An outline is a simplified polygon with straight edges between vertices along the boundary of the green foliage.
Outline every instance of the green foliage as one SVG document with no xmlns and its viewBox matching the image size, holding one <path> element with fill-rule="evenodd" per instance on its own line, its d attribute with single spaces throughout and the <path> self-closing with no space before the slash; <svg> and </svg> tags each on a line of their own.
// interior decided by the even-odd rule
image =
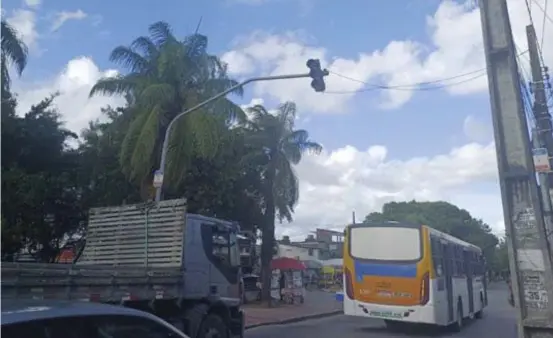
<svg viewBox="0 0 553 338">
<path fill-rule="evenodd" d="M 3 19 L 1 21 L 1 72 L 2 92 L 8 92 L 10 87 L 11 80 L 8 68 L 13 65 L 20 76 L 26 66 L 28 50 L 26 45 L 18 38 L 18 34 L 12 26 Z"/>
<path fill-rule="evenodd" d="M 2 110 L 2 258 L 7 259 L 25 246 L 42 260 L 49 261 L 54 257 L 64 236 L 75 232 L 82 224 L 83 214 L 79 204 L 79 188 L 77 181 L 79 166 L 79 157 L 76 151 L 67 149 L 66 143 L 77 136 L 64 129 L 52 104 L 54 95 L 35 105 L 23 118 L 15 115 L 15 100 L 11 101 L 10 110 Z M 2 93 L 3 97 L 9 97 L 9 93 Z"/>
<path fill-rule="evenodd" d="M 483 249 L 489 263 L 497 261 L 496 254 L 499 240 L 491 231 L 490 227 L 481 220 L 473 218 L 468 211 L 459 208 L 454 205 L 443 201 L 435 202 L 420 202 L 412 201 L 410 202 L 392 202 L 388 203 L 383 206 L 382 212 L 375 212 L 371 213 L 365 217 L 365 222 L 377 222 L 386 220 L 395 221 L 407 221 L 430 226 L 436 229 L 452 235 L 458 238 L 476 245 Z"/>
<path fill-rule="evenodd" d="M 129 128 L 123 141 L 120 156 L 120 160 L 124 173 L 129 179 L 142 185 L 143 191 L 151 184 L 152 176 L 159 163 L 161 148 L 169 122 L 179 113 L 237 84 L 227 76 L 227 66 L 216 57 L 207 52 L 207 37 L 197 34 L 178 40 L 167 23 L 158 21 L 149 27 L 149 36 L 143 36 L 136 39 L 128 46 L 118 46 L 111 52 L 110 60 L 126 70 L 126 75 L 98 80 L 89 95 L 103 94 L 114 95 L 131 95 L 134 101 Z M 171 131 L 165 176 L 166 186 L 170 188 L 179 185 L 190 165 L 192 159 L 197 157 L 208 158 L 216 155 L 219 141 L 217 130 L 213 128 L 212 115 L 221 116 L 228 121 L 244 118 L 243 111 L 228 99 L 222 98 L 212 105 L 185 116 L 179 120 Z M 242 94 L 241 89 L 236 89 L 236 94 Z"/>
</svg>

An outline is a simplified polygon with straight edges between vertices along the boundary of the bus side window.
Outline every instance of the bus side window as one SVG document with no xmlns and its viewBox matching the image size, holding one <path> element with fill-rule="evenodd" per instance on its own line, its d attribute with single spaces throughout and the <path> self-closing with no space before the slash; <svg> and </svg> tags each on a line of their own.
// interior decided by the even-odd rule
<svg viewBox="0 0 553 338">
<path fill-rule="evenodd" d="M 449 267 L 449 272 L 452 276 L 456 276 L 457 274 L 457 270 L 455 256 L 455 248 L 453 244 L 449 243 L 448 242 L 445 246 L 445 250 L 444 254 L 447 261 L 447 263 Z"/>
<path fill-rule="evenodd" d="M 456 245 L 456 256 L 457 260 L 458 272 L 459 277 L 463 277 L 466 273 L 465 268 L 463 251 L 463 247 Z"/>
<path fill-rule="evenodd" d="M 431 236 L 431 244 L 432 258 L 434 269 L 434 270 L 436 277 L 442 277 L 443 275 L 443 262 L 442 257 L 441 246 L 439 240 L 433 236 Z"/>
</svg>

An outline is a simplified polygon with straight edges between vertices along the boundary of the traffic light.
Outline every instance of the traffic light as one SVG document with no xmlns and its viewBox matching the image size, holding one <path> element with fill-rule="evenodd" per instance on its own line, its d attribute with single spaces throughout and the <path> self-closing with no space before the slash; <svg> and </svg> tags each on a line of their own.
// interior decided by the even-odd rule
<svg viewBox="0 0 553 338">
<path fill-rule="evenodd" d="M 326 86 L 324 80 L 325 76 L 329 75 L 329 71 L 325 69 L 321 69 L 320 61 L 317 59 L 308 59 L 306 66 L 310 69 L 309 76 L 313 79 L 311 83 L 311 87 L 317 92 L 325 92 Z"/>
</svg>

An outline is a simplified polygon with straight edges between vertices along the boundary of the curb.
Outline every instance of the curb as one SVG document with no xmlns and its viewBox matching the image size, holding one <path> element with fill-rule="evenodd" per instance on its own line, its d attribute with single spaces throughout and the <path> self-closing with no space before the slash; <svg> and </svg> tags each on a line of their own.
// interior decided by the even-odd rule
<svg viewBox="0 0 553 338">
<path fill-rule="evenodd" d="M 249 325 L 245 326 L 245 330 L 259 327 L 268 326 L 281 325 L 299 322 L 314 319 L 329 317 L 341 314 L 343 313 L 343 310 L 335 310 L 335 311 L 320 313 L 312 315 L 301 316 L 278 321 L 261 323 Z"/>
</svg>

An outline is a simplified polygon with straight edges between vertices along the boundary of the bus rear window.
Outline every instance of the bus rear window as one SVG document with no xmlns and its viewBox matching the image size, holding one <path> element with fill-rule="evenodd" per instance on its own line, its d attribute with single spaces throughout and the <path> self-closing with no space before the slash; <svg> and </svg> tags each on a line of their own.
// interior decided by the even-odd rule
<svg viewBox="0 0 553 338">
<path fill-rule="evenodd" d="M 353 258 L 384 261 L 410 261 L 419 260 L 422 255 L 420 234 L 420 230 L 415 228 L 397 227 L 374 227 L 354 227 L 350 229 L 350 236 L 349 240 L 350 246 L 350 253 Z"/>
</svg>

